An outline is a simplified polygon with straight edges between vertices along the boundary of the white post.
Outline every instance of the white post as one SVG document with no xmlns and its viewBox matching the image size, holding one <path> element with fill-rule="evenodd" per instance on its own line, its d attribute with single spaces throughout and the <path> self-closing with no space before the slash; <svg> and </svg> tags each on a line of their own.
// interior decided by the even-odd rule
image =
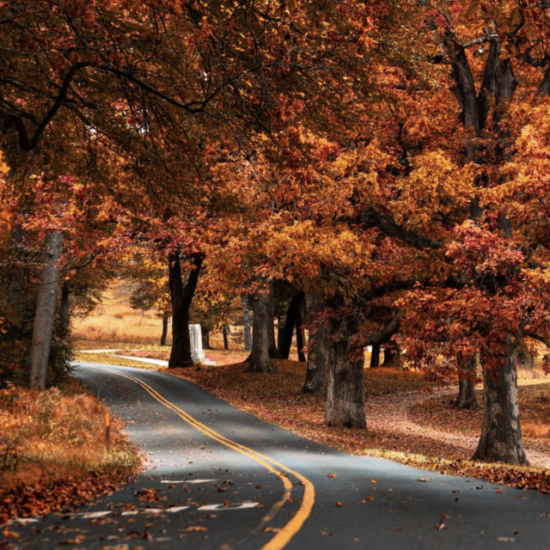
<svg viewBox="0 0 550 550">
<path fill-rule="evenodd" d="M 202 339 L 201 324 L 190 324 L 189 327 L 191 347 L 191 355 L 194 362 L 204 363 L 205 357 L 202 346 Z"/>
</svg>

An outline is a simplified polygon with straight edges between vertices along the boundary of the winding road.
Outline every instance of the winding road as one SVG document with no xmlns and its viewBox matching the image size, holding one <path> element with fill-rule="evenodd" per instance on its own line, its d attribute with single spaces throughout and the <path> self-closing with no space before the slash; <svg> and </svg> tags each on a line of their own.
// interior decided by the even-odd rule
<svg viewBox="0 0 550 550">
<path fill-rule="evenodd" d="M 381 549 L 493 549 L 512 544 L 515 548 L 544 549 L 550 548 L 550 495 L 501 487 L 470 478 L 458 478 L 422 471 L 383 459 L 353 456 L 310 442 L 234 408 L 189 381 L 149 370 L 78 362 L 73 374 L 107 403 L 113 413 L 127 422 L 127 433 L 148 459 L 149 465 L 136 481 L 110 496 L 98 499 L 78 513 L 68 511 L 17 525 L 19 548 L 96 548 L 104 550 L 154 549 L 225 550 L 336 549 L 358 548 Z"/>
</svg>

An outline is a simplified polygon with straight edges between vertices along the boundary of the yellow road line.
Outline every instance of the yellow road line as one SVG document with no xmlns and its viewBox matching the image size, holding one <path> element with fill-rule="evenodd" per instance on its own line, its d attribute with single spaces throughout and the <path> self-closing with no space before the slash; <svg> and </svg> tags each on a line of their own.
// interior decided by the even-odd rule
<svg viewBox="0 0 550 550">
<path fill-rule="evenodd" d="M 303 475 L 294 471 L 275 460 L 252 449 L 227 438 L 202 423 L 164 397 L 147 383 L 135 377 L 127 375 L 105 368 L 108 372 L 129 379 L 140 386 L 155 399 L 174 412 L 189 424 L 209 437 L 230 448 L 254 460 L 279 477 L 284 484 L 285 492 L 282 499 L 275 503 L 270 512 L 263 517 L 262 523 L 269 521 L 274 518 L 276 514 L 288 499 L 291 493 L 292 485 L 285 474 L 272 466 L 276 466 L 286 473 L 294 476 L 301 481 L 304 487 L 304 495 L 299 509 L 293 517 L 261 550 L 280 550 L 285 547 L 292 538 L 301 528 L 311 513 L 315 498 L 315 492 L 313 484 Z"/>
</svg>

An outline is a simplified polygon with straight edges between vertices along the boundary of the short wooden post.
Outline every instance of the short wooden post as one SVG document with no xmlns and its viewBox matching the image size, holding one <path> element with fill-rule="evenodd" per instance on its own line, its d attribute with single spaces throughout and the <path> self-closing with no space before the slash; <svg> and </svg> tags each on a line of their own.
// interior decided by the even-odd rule
<svg viewBox="0 0 550 550">
<path fill-rule="evenodd" d="M 110 449 L 110 414 L 107 410 L 105 417 L 105 446 L 107 451 L 111 450 Z"/>
</svg>

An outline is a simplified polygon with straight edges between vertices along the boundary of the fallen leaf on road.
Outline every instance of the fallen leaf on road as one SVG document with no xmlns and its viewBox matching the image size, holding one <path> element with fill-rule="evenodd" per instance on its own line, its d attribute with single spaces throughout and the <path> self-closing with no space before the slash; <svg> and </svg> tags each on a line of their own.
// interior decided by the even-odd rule
<svg viewBox="0 0 550 550">
<path fill-rule="evenodd" d="M 334 473 L 330 473 L 326 476 L 329 478 L 336 478 L 337 476 L 338 475 Z"/>
<path fill-rule="evenodd" d="M 6 528 L 3 532 L 3 534 L 7 539 L 18 538 L 21 536 L 18 533 L 11 531 L 10 530 Z"/>
<path fill-rule="evenodd" d="M 331 536 L 332 534 L 332 532 L 330 531 L 319 531 L 319 535 L 324 536 Z"/>
<path fill-rule="evenodd" d="M 340 508 L 342 507 L 342 503 L 341 502 L 337 502 L 336 505 L 336 507 Z"/>
<path fill-rule="evenodd" d="M 185 528 L 184 531 L 189 532 L 200 532 L 207 531 L 207 528 L 203 526 L 189 526 Z"/>
<path fill-rule="evenodd" d="M 425 478 L 420 478 L 416 481 L 421 482 L 427 482 L 431 480 L 431 478 L 427 477 Z"/>
</svg>

